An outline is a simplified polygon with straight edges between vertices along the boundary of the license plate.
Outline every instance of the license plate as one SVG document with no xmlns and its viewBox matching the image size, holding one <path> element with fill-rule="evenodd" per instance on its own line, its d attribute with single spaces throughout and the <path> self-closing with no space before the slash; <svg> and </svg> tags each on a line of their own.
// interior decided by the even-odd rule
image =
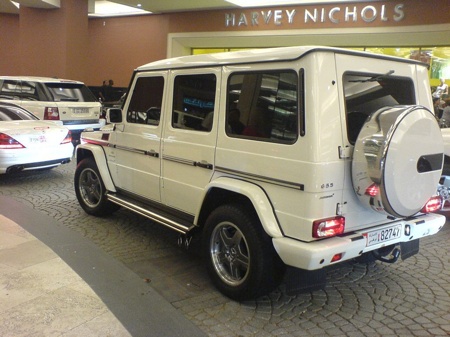
<svg viewBox="0 0 450 337">
<path fill-rule="evenodd" d="M 47 140 L 45 136 L 43 135 L 39 135 L 41 136 L 34 136 L 29 138 L 30 143 L 36 144 L 39 143 L 43 143 L 47 142 Z"/>
<path fill-rule="evenodd" d="M 401 230 L 402 226 L 400 225 L 396 225 L 390 227 L 370 232 L 364 234 L 367 240 L 367 246 L 371 246 L 374 245 L 399 238 L 401 235 Z"/>
<path fill-rule="evenodd" d="M 74 108 L 73 111 L 74 114 L 85 114 L 89 112 L 88 108 Z"/>
</svg>

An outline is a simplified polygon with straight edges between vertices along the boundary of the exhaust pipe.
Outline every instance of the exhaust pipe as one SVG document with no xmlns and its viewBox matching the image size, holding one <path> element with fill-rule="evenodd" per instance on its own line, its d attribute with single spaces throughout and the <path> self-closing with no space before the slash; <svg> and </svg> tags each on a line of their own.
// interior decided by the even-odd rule
<svg viewBox="0 0 450 337">
<path fill-rule="evenodd" d="M 24 166 L 22 165 L 13 165 L 15 166 L 8 167 L 6 171 L 7 174 L 11 174 L 19 172 L 23 170 L 24 168 Z"/>
</svg>

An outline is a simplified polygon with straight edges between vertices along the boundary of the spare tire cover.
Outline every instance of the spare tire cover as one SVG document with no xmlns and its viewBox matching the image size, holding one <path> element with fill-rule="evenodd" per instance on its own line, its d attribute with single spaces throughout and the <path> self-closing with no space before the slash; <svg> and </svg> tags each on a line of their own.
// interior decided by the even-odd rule
<svg viewBox="0 0 450 337">
<path fill-rule="evenodd" d="M 369 117 L 358 135 L 354 150 L 352 166 L 352 178 L 355 191 L 362 203 L 366 206 L 378 212 L 396 217 L 406 217 L 415 214 L 421 210 L 428 200 L 436 191 L 436 187 L 440 178 L 443 162 L 443 143 L 441 133 L 437 122 L 434 116 L 427 108 L 420 106 L 395 106 L 380 109 Z M 376 195 L 366 193 L 367 189 L 375 184 L 379 188 Z"/>
</svg>

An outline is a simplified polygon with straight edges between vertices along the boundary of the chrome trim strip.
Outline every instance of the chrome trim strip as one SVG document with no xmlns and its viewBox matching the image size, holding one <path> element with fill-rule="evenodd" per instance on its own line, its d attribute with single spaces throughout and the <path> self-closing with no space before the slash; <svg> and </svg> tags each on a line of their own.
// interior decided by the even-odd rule
<svg viewBox="0 0 450 337">
<path fill-rule="evenodd" d="M 216 165 L 216 171 L 228 174 L 237 175 L 246 178 L 261 181 L 286 187 L 298 189 L 302 191 L 304 190 L 304 184 L 296 183 L 267 177 L 254 174 L 244 173 L 240 171 L 229 169 L 222 167 L 217 167 Z"/>
<path fill-rule="evenodd" d="M 147 151 L 149 150 L 143 150 L 129 147 L 117 145 L 109 143 L 108 146 L 116 149 L 122 150 L 139 154 L 146 155 L 153 157 L 159 157 L 159 153 L 153 150 Z"/>
<path fill-rule="evenodd" d="M 193 224 L 189 227 L 183 225 L 146 209 L 124 200 L 119 197 L 115 195 L 108 194 L 107 195 L 108 200 L 132 211 L 143 216 L 155 221 L 161 224 L 182 234 L 186 234 L 195 227 Z"/>
<path fill-rule="evenodd" d="M 169 156 L 165 156 L 161 157 L 165 160 L 166 160 L 183 164 L 191 166 L 196 166 L 196 162 L 194 161 L 181 158 Z"/>
</svg>

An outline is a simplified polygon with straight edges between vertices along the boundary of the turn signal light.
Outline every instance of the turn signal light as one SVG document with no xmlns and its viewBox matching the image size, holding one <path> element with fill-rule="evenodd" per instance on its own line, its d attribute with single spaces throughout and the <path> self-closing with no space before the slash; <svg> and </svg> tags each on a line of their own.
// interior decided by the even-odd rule
<svg viewBox="0 0 450 337">
<path fill-rule="evenodd" d="M 22 144 L 13 138 L 6 134 L 2 133 L 0 133 L 0 149 L 16 149 L 25 148 Z"/>
<path fill-rule="evenodd" d="M 46 107 L 44 113 L 44 120 L 58 120 L 60 119 L 58 107 Z"/>
<path fill-rule="evenodd" d="M 312 236 L 315 238 L 319 238 L 332 237 L 343 233 L 345 228 L 345 218 L 341 216 L 336 216 L 336 217 L 318 220 L 313 222 L 313 231 Z"/>
<path fill-rule="evenodd" d="M 60 143 L 63 144 L 71 143 L 72 141 L 71 131 L 69 130 L 66 136 L 62 142 Z"/>
<path fill-rule="evenodd" d="M 365 192 L 366 195 L 373 197 L 377 196 L 379 193 L 379 186 L 377 184 L 373 183 L 368 187 L 367 188 Z"/>
<path fill-rule="evenodd" d="M 426 204 L 422 209 L 421 212 L 424 213 L 428 213 L 437 211 L 441 209 L 442 207 L 442 198 L 439 196 L 435 196 L 431 198 L 430 198 Z"/>
</svg>

